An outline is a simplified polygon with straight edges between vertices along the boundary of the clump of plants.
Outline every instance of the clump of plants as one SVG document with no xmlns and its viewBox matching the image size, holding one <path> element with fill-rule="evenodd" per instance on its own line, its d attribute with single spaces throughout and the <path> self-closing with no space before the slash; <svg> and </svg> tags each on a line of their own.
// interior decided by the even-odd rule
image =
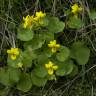
<svg viewBox="0 0 96 96">
<path fill-rule="evenodd" d="M 64 28 L 66 27 L 65 24 L 70 28 L 80 29 L 83 25 L 83 24 L 80 17 L 80 12 L 84 10 L 85 9 L 77 4 L 74 4 L 71 8 L 71 10 L 69 14 L 67 14 L 69 17 L 67 24 L 64 23 L 66 22 L 60 21 L 58 17 L 50 16 L 49 16 L 41 11 L 37 12 L 36 13 L 32 15 L 28 15 L 24 17 L 18 29 L 17 34 L 17 39 L 20 40 L 21 43 L 23 47 L 22 49 L 17 46 L 14 41 L 14 45 L 9 47 L 11 48 L 6 51 L 8 55 L 7 61 L 7 65 L 4 67 L 0 69 L 0 81 L 3 85 L 11 87 L 15 85 L 16 89 L 26 92 L 30 90 L 31 89 L 33 85 L 40 87 L 45 86 L 46 83 L 50 80 L 58 80 L 59 77 L 68 76 L 73 76 L 77 74 L 78 72 L 78 65 L 82 65 L 80 66 L 87 64 L 88 60 L 89 60 L 90 52 L 89 48 L 81 41 L 77 41 L 73 43 L 70 47 L 65 46 L 61 44 L 57 41 L 56 35 L 63 32 Z"/>
</svg>

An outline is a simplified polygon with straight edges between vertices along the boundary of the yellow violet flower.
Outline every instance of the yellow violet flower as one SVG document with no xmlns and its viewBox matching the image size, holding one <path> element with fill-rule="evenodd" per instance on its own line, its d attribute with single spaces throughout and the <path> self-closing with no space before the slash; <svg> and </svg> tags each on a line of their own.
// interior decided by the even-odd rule
<svg viewBox="0 0 96 96">
<path fill-rule="evenodd" d="M 53 62 L 49 61 L 49 63 L 47 64 L 45 64 L 45 68 L 48 70 L 48 74 L 51 75 L 53 75 L 55 70 L 59 69 L 58 68 L 58 66 L 53 64 Z"/>
<path fill-rule="evenodd" d="M 12 48 L 9 50 L 8 48 L 7 52 L 10 56 L 12 60 L 15 60 L 16 58 L 19 54 L 19 49 L 17 48 Z"/>
<path fill-rule="evenodd" d="M 53 69 L 56 70 L 58 69 L 58 66 L 53 66 Z"/>
<path fill-rule="evenodd" d="M 33 26 L 31 25 L 38 24 L 36 25 L 40 24 L 43 24 L 44 22 L 43 21 L 44 17 L 45 19 L 46 13 L 43 13 L 41 10 L 40 12 L 36 12 L 35 16 L 32 16 L 28 15 L 25 17 L 23 17 L 24 24 L 23 25 L 24 28 L 31 28 Z"/>
<path fill-rule="evenodd" d="M 43 19 L 45 18 L 46 14 L 47 13 L 43 13 L 41 10 L 40 12 L 36 12 L 34 19 L 34 21 L 35 21 L 41 24 L 43 23 Z"/>
<path fill-rule="evenodd" d="M 47 69 L 52 67 L 53 65 L 53 64 L 50 60 L 48 64 L 45 64 L 45 66 Z"/>
<path fill-rule="evenodd" d="M 24 28 L 31 28 L 32 26 L 33 18 L 34 20 L 33 16 L 26 15 L 28 16 L 24 17 L 23 16 L 24 26 L 23 24 Z"/>
<path fill-rule="evenodd" d="M 78 12 L 80 12 L 84 9 L 80 6 L 79 8 L 78 4 L 74 4 L 71 8 L 72 10 L 72 12 L 77 18 Z"/>
<path fill-rule="evenodd" d="M 18 68 L 22 68 L 23 64 L 24 63 L 20 62 L 17 64 Z"/>
<path fill-rule="evenodd" d="M 53 75 L 54 74 L 54 70 L 50 68 L 49 70 L 48 68 L 48 73 L 49 75 Z"/>
<path fill-rule="evenodd" d="M 56 53 L 57 49 L 60 48 L 60 44 L 56 44 L 56 40 L 52 40 L 54 41 L 50 41 L 50 44 L 49 42 L 48 47 L 50 47 L 52 52 L 52 53 Z"/>
<path fill-rule="evenodd" d="M 41 10 L 40 12 L 36 12 L 36 17 L 40 18 L 44 18 L 46 15 L 46 13 L 43 13 Z"/>
</svg>

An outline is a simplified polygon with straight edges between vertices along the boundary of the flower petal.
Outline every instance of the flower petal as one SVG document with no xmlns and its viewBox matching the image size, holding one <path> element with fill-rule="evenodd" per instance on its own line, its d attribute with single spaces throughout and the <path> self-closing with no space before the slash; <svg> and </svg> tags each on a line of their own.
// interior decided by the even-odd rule
<svg viewBox="0 0 96 96">
<path fill-rule="evenodd" d="M 11 59 L 14 60 L 16 60 L 16 55 L 11 55 Z"/>
<path fill-rule="evenodd" d="M 48 72 L 49 75 L 53 75 L 54 71 L 53 69 L 49 69 Z"/>
</svg>

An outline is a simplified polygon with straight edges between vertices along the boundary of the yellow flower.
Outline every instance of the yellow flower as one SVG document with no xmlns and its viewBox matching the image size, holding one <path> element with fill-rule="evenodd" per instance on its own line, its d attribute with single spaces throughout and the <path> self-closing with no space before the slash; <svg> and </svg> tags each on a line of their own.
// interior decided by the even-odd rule
<svg viewBox="0 0 96 96">
<path fill-rule="evenodd" d="M 48 47 L 50 47 L 52 52 L 52 53 L 56 53 L 57 49 L 60 48 L 60 44 L 56 44 L 56 40 L 52 40 L 54 41 L 50 41 L 50 44 L 49 42 Z"/>
<path fill-rule="evenodd" d="M 47 69 L 52 67 L 53 65 L 53 64 L 50 60 L 48 64 L 45 64 L 45 66 Z"/>
<path fill-rule="evenodd" d="M 40 12 L 36 12 L 36 17 L 40 18 L 44 18 L 46 15 L 46 13 L 43 13 L 41 10 Z"/>
<path fill-rule="evenodd" d="M 10 56 L 12 60 L 15 60 L 16 58 L 19 54 L 19 49 L 17 48 L 12 48 L 9 50 L 8 48 L 7 52 Z"/>
<path fill-rule="evenodd" d="M 78 4 L 74 4 L 71 8 L 72 10 L 72 12 L 77 18 L 78 12 L 80 12 L 84 9 L 83 8 L 78 6 Z"/>
<path fill-rule="evenodd" d="M 35 16 L 32 16 L 28 15 L 25 17 L 23 17 L 24 24 L 23 25 L 24 28 L 32 28 L 32 25 L 37 24 L 38 25 L 39 24 L 43 24 L 44 23 L 43 21 L 44 17 L 45 19 L 46 13 L 43 13 L 41 10 L 40 12 L 36 12 Z"/>
<path fill-rule="evenodd" d="M 54 65 L 53 68 L 55 70 L 59 69 L 58 68 L 58 66 Z"/>
<path fill-rule="evenodd" d="M 34 18 L 34 22 L 35 21 L 40 24 L 43 24 L 43 19 L 45 18 L 46 14 L 47 13 L 43 13 L 41 10 L 40 12 L 36 12 L 36 14 Z"/>
<path fill-rule="evenodd" d="M 24 28 L 31 28 L 32 26 L 33 18 L 34 20 L 33 16 L 26 15 L 28 16 L 24 17 L 23 18 L 24 22 L 24 26 L 23 24 Z"/>
<path fill-rule="evenodd" d="M 49 70 L 48 68 L 48 73 L 49 75 L 53 75 L 54 74 L 54 70 L 50 68 Z"/>
<path fill-rule="evenodd" d="M 22 68 L 23 64 L 24 63 L 20 62 L 17 64 L 18 68 Z"/>
<path fill-rule="evenodd" d="M 49 63 L 47 64 L 45 64 L 45 68 L 48 70 L 48 74 L 51 75 L 53 75 L 55 70 L 59 69 L 58 68 L 58 66 L 53 64 L 53 62 L 49 61 Z"/>
</svg>

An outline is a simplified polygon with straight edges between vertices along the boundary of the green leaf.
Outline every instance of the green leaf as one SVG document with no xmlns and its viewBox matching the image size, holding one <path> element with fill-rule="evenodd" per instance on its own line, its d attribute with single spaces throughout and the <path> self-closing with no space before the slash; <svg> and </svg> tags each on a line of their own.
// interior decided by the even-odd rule
<svg viewBox="0 0 96 96">
<path fill-rule="evenodd" d="M 46 64 L 49 60 L 47 56 L 46 55 L 42 53 L 43 54 L 38 55 L 38 56 L 37 60 L 39 65 L 43 65 Z"/>
<path fill-rule="evenodd" d="M 67 60 L 69 61 L 66 61 L 62 63 L 61 63 L 58 65 L 59 67 L 57 71 L 56 70 L 56 75 L 61 76 L 69 75 L 72 71 L 73 69 L 73 62 L 71 60 Z"/>
<path fill-rule="evenodd" d="M 15 68 L 8 67 L 10 68 L 8 68 L 9 78 L 10 82 L 14 82 L 14 83 L 19 81 L 19 79 L 21 75 L 21 73 L 19 69 Z"/>
<path fill-rule="evenodd" d="M 32 40 L 33 36 L 34 36 L 34 32 L 30 29 L 25 29 L 21 27 L 18 29 L 18 31 L 17 35 L 18 39 L 20 39 L 22 41 L 27 41 Z"/>
<path fill-rule="evenodd" d="M 8 72 L 4 69 L 0 69 L 0 83 L 5 84 L 3 85 L 10 86 L 11 84 L 11 83 L 9 79 L 9 72 Z"/>
<path fill-rule="evenodd" d="M 57 61 L 58 60 L 60 61 L 63 62 L 68 59 L 68 58 L 70 54 L 70 50 L 66 47 L 62 46 L 60 49 L 60 52 L 56 54 Z"/>
<path fill-rule="evenodd" d="M 17 89 L 22 90 L 20 91 L 26 92 L 30 90 L 32 86 L 31 78 L 29 74 L 25 73 L 27 74 L 23 73 L 25 74 L 22 74 L 21 78 L 17 85 Z"/>
<path fill-rule="evenodd" d="M 40 25 L 44 27 L 48 26 L 49 21 L 48 18 L 44 18 L 40 24 Z"/>
<path fill-rule="evenodd" d="M 31 75 L 31 79 L 33 84 L 39 87 L 44 86 L 46 84 L 47 80 L 46 78 L 41 78 L 37 77 L 32 71 Z"/>
<path fill-rule="evenodd" d="M 84 24 L 83 23 L 80 18 L 72 17 L 70 17 L 69 21 L 67 23 L 70 28 L 80 29 Z"/>
<path fill-rule="evenodd" d="M 30 47 L 28 48 L 32 48 L 32 50 L 35 50 L 41 48 L 45 41 L 42 36 L 43 35 L 37 34 L 36 34 L 32 40 L 28 42 L 25 43 L 24 47 L 26 48 Z"/>
<path fill-rule="evenodd" d="M 49 20 L 49 25 L 47 26 L 50 33 L 51 32 L 55 33 L 62 32 L 64 30 L 65 24 L 65 23 L 61 21 L 56 17 L 50 17 Z"/>
<path fill-rule="evenodd" d="M 33 48 L 28 48 L 22 53 L 23 59 L 22 61 L 25 67 L 31 67 L 32 65 L 32 60 L 36 58 L 36 54 L 35 53 L 32 49 Z"/>
<path fill-rule="evenodd" d="M 48 42 L 52 40 L 54 40 L 54 34 L 51 32 L 48 31 L 44 32 L 41 34 L 45 41 L 46 40 Z"/>
<path fill-rule="evenodd" d="M 83 42 L 78 42 L 80 41 L 76 42 L 75 42 L 72 47 L 71 53 L 72 55 L 71 56 L 76 60 L 79 65 L 82 65 L 87 64 L 88 60 L 89 60 L 90 52 L 89 48 L 86 47 Z"/>
<path fill-rule="evenodd" d="M 45 54 L 47 57 L 51 57 L 53 54 L 50 49 L 51 48 L 45 47 L 43 49 L 44 56 Z"/>
<path fill-rule="evenodd" d="M 92 20 L 95 20 L 96 18 L 96 11 L 92 10 L 89 15 Z"/>
<path fill-rule="evenodd" d="M 47 74 L 47 70 L 43 67 L 39 67 L 34 69 L 34 74 L 39 77 L 42 78 L 44 78 Z"/>
<path fill-rule="evenodd" d="M 78 74 L 78 65 L 77 67 L 74 63 L 73 68 L 72 72 L 68 75 L 71 77 L 72 77 Z"/>
<path fill-rule="evenodd" d="M 10 86 L 14 84 L 19 81 L 20 76 L 20 72 L 21 73 L 19 69 L 9 67 L 8 69 L 1 69 L 0 72 L 0 82 L 5 85 L 8 86 Z"/>
</svg>

